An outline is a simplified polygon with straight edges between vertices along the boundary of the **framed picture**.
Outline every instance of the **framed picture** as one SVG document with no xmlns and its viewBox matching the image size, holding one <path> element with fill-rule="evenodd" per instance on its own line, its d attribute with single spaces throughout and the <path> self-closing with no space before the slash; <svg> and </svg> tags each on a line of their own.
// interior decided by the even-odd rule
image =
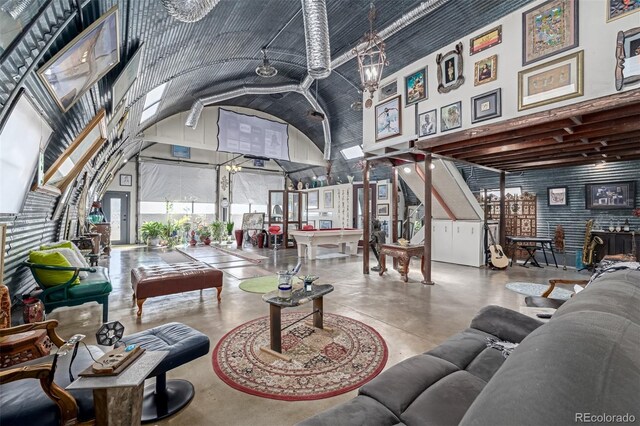
<svg viewBox="0 0 640 426">
<path fill-rule="evenodd" d="M 377 187 L 377 195 L 379 200 L 388 200 L 388 185 L 386 184 L 378 184 Z"/>
<path fill-rule="evenodd" d="M 332 220 L 319 220 L 319 229 L 331 229 L 332 227 Z"/>
<path fill-rule="evenodd" d="M 190 147 L 181 146 L 177 145 L 171 145 L 171 154 L 173 157 L 186 159 L 190 159 Z"/>
<path fill-rule="evenodd" d="M 472 98 L 471 103 L 472 115 L 471 122 L 474 123 L 499 117 L 501 116 L 501 88 L 476 96 Z"/>
<path fill-rule="evenodd" d="M 441 132 L 452 130 L 461 127 L 462 118 L 461 115 L 461 101 L 445 106 L 441 107 L 441 113 L 440 111 L 441 119 Z"/>
<path fill-rule="evenodd" d="M 117 78 L 112 87 L 112 108 L 117 108 L 137 78 L 143 53 L 143 45 L 140 45 L 134 54 L 129 60 L 126 65 Z"/>
<path fill-rule="evenodd" d="M 523 13 L 522 18 L 523 37 L 522 64 L 524 66 L 568 50 L 578 46 L 578 0 L 549 0 Z"/>
<path fill-rule="evenodd" d="M 500 25 L 482 34 L 477 36 L 470 39 L 470 45 L 469 54 L 472 55 L 481 52 L 494 46 L 502 42 L 502 26 Z"/>
<path fill-rule="evenodd" d="M 323 193 L 323 208 L 326 209 L 331 209 L 334 207 L 333 198 L 333 190 L 324 190 Z"/>
<path fill-rule="evenodd" d="M 402 134 L 401 111 L 400 96 L 398 95 L 380 104 L 375 107 L 376 123 L 376 132 L 375 137 L 376 141 L 380 141 L 389 138 L 401 135 Z"/>
<path fill-rule="evenodd" d="M 405 77 L 405 98 L 406 106 L 417 103 L 428 98 L 427 87 L 427 66 L 425 68 Z"/>
<path fill-rule="evenodd" d="M 40 78 L 61 109 L 66 113 L 80 98 L 89 89 L 108 72 L 119 63 L 120 54 L 119 45 L 118 7 L 114 6 L 107 12 L 76 37 L 37 71 Z"/>
<path fill-rule="evenodd" d="M 640 26 L 627 31 L 619 31 L 617 36 L 616 51 L 616 59 L 615 82 L 616 90 L 621 90 L 623 86 L 636 83 L 640 80 Z"/>
<path fill-rule="evenodd" d="M 474 64 L 474 87 L 486 83 L 497 80 L 497 54 L 487 58 L 479 61 Z"/>
<path fill-rule="evenodd" d="M 568 187 L 563 186 L 561 187 L 551 187 L 547 188 L 548 198 L 548 206 L 564 206 L 568 205 Z"/>
<path fill-rule="evenodd" d="M 430 135 L 435 134 L 437 130 L 437 111 L 436 109 L 429 111 L 419 114 L 418 119 L 419 127 L 419 131 L 418 133 L 419 137 L 422 137 Z"/>
<path fill-rule="evenodd" d="M 120 178 L 120 186 L 132 186 L 132 175 L 128 174 L 121 174 L 119 180 Z"/>
<path fill-rule="evenodd" d="M 307 208 L 310 209 L 318 209 L 319 207 L 319 191 L 315 190 L 316 191 L 309 191 L 308 194 Z"/>
<path fill-rule="evenodd" d="M 635 208 L 635 181 L 629 181 L 627 182 L 615 182 L 592 184 L 585 185 L 585 193 L 586 209 L 624 209 Z"/>
<path fill-rule="evenodd" d="M 379 102 L 389 98 L 397 94 L 397 80 L 394 80 L 382 86 L 379 90 L 378 96 L 378 100 Z"/>
<path fill-rule="evenodd" d="M 584 51 L 580 51 L 561 58 L 518 72 L 518 111 L 523 110 L 582 96 L 584 92 L 583 83 L 583 71 Z"/>
<path fill-rule="evenodd" d="M 377 207 L 377 216 L 388 216 L 389 214 L 389 204 L 378 204 Z"/>
<path fill-rule="evenodd" d="M 640 2 L 631 0 L 606 0 L 607 14 L 607 22 L 617 19 L 630 14 L 636 12 L 640 11 Z"/>
<path fill-rule="evenodd" d="M 436 56 L 438 85 L 438 93 L 446 93 L 459 87 L 464 83 L 463 70 L 463 57 L 462 55 L 463 45 L 460 41 L 455 47 L 455 49 L 444 54 L 439 54 Z"/>
</svg>

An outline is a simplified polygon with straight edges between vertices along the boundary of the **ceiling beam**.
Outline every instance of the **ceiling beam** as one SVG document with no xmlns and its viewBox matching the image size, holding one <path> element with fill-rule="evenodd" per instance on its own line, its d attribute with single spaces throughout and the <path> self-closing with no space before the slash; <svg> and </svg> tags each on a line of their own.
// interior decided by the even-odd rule
<svg viewBox="0 0 640 426">
<path fill-rule="evenodd" d="M 529 170 L 540 169 L 545 169 L 552 168 L 584 165 L 595 164 L 603 159 L 588 159 L 584 158 L 583 161 L 576 161 L 569 164 L 560 160 L 556 163 L 535 166 L 529 165 L 522 165 L 508 168 L 507 170 L 510 172 L 517 172 Z M 608 158 L 604 161 L 607 163 L 610 163 L 622 161 L 629 161 L 640 160 L 640 155 L 631 155 L 618 158 L 616 157 Z"/>
<path fill-rule="evenodd" d="M 489 164 L 507 169 L 514 166 L 533 167 L 540 165 L 555 164 L 564 164 L 578 162 L 582 162 L 589 158 L 593 161 L 604 159 L 603 155 L 601 154 L 627 156 L 640 155 L 640 145 L 636 144 L 632 147 L 630 146 L 625 148 L 613 149 L 596 153 L 586 157 L 579 155 L 568 158 L 564 158 L 560 155 L 556 156 L 552 159 L 547 159 L 535 161 L 529 161 L 531 158 L 515 161 L 508 161 L 502 162 L 498 161 Z"/>
</svg>

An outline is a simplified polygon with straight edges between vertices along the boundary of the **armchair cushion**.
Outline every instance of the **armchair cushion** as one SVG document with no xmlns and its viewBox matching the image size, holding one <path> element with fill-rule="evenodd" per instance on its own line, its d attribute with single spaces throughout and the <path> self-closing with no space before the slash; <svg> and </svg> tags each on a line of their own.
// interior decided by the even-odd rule
<svg viewBox="0 0 640 426">
<path fill-rule="evenodd" d="M 65 240 L 50 244 L 45 244 L 40 246 L 40 250 L 45 250 L 57 248 L 68 248 L 74 251 L 79 259 L 81 263 L 82 267 L 89 267 L 89 264 L 82 253 L 79 249 L 73 242 Z"/>
<path fill-rule="evenodd" d="M 48 253 L 53 252 L 57 252 L 61 254 L 65 257 L 72 267 L 85 268 L 84 262 L 80 259 L 74 250 L 68 248 L 62 247 L 58 247 L 60 248 L 55 248 L 43 250 L 40 250 Z M 88 277 L 88 272 L 82 271 L 78 274 L 80 279 Z"/>
<path fill-rule="evenodd" d="M 87 275 L 88 277 L 79 281 L 79 285 L 75 285 L 69 288 L 68 293 L 68 299 L 76 299 L 94 296 L 109 293 L 111 292 L 112 288 L 106 269 L 103 267 L 95 267 L 96 271 Z M 49 293 L 46 302 L 60 301 L 65 299 L 63 291 L 54 292 Z"/>
<path fill-rule="evenodd" d="M 74 272 L 72 271 L 56 271 L 41 269 L 34 269 L 32 273 L 36 274 L 39 281 L 43 286 L 47 288 L 66 283 L 73 278 Z M 29 261 L 32 263 L 53 266 L 70 267 L 72 266 L 64 256 L 64 255 L 58 252 L 38 251 L 34 251 L 29 254 Z M 79 279 L 76 279 L 75 284 L 79 284 Z"/>
</svg>

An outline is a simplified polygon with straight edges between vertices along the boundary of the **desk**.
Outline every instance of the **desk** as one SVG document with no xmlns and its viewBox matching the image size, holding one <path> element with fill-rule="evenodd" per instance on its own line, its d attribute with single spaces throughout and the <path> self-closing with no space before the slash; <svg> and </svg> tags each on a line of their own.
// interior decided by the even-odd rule
<svg viewBox="0 0 640 426">
<path fill-rule="evenodd" d="M 398 244 L 380 244 L 380 269 L 379 274 L 381 277 L 386 270 L 386 255 L 390 256 L 394 258 L 398 258 L 398 269 L 404 282 L 408 282 L 408 278 L 410 259 L 413 256 L 421 258 L 421 271 L 424 271 L 424 245 L 409 245 L 405 246 Z"/>
<path fill-rule="evenodd" d="M 145 351 L 142 355 L 117 376 L 90 376 L 80 377 L 69 385 L 65 389 L 93 389 L 96 425 L 123 426 L 140 425 L 141 421 L 144 382 L 148 375 L 164 358 L 170 352 L 164 351 Z"/>
<path fill-rule="evenodd" d="M 540 237 L 507 236 L 506 238 L 508 243 L 514 244 L 527 251 L 528 257 L 521 266 L 526 267 L 527 263 L 531 260 L 531 265 L 537 267 L 543 268 L 542 267 L 535 258 L 535 252 L 541 248 L 544 255 L 546 265 L 549 266 L 546 251 L 547 246 L 550 249 L 556 268 L 558 268 L 557 262 L 553 248 L 553 242 L 552 238 Z"/>
<path fill-rule="evenodd" d="M 363 230 L 353 229 L 325 229 L 320 230 L 305 231 L 299 230 L 291 231 L 287 234 L 294 237 L 297 245 L 298 257 L 304 258 L 308 249 L 308 259 L 312 260 L 316 259 L 317 246 L 321 244 L 338 244 L 340 253 L 345 253 L 347 245 L 351 255 L 357 255 L 358 242 L 362 237 Z"/>
</svg>

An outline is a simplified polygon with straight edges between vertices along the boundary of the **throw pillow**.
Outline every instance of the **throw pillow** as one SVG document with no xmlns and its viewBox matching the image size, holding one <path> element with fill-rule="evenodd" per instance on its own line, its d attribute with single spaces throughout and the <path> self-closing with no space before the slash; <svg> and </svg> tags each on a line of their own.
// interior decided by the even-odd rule
<svg viewBox="0 0 640 426">
<path fill-rule="evenodd" d="M 40 250 L 45 250 L 57 248 L 68 248 L 74 251 L 81 262 L 82 267 L 88 267 L 90 266 L 86 259 L 82 253 L 75 244 L 68 240 L 64 240 L 55 243 L 47 244 L 40 246 Z"/>
<path fill-rule="evenodd" d="M 41 284 L 47 288 L 67 283 L 73 276 L 74 272 L 72 271 L 54 271 L 34 268 L 33 271 Z M 58 266 L 71 267 L 71 265 L 68 261 L 62 254 L 57 252 L 34 251 L 29 254 L 29 262 L 34 263 L 52 266 Z M 77 277 L 74 284 L 79 284 L 79 280 Z"/>
<path fill-rule="evenodd" d="M 79 259 L 77 254 L 71 249 L 63 247 L 59 248 L 55 248 L 41 251 L 46 252 L 57 252 L 63 255 L 71 265 L 73 267 L 78 267 L 83 268 L 85 267 L 81 259 Z M 88 272 L 80 271 L 79 276 L 80 279 L 84 279 L 88 277 Z"/>
</svg>

